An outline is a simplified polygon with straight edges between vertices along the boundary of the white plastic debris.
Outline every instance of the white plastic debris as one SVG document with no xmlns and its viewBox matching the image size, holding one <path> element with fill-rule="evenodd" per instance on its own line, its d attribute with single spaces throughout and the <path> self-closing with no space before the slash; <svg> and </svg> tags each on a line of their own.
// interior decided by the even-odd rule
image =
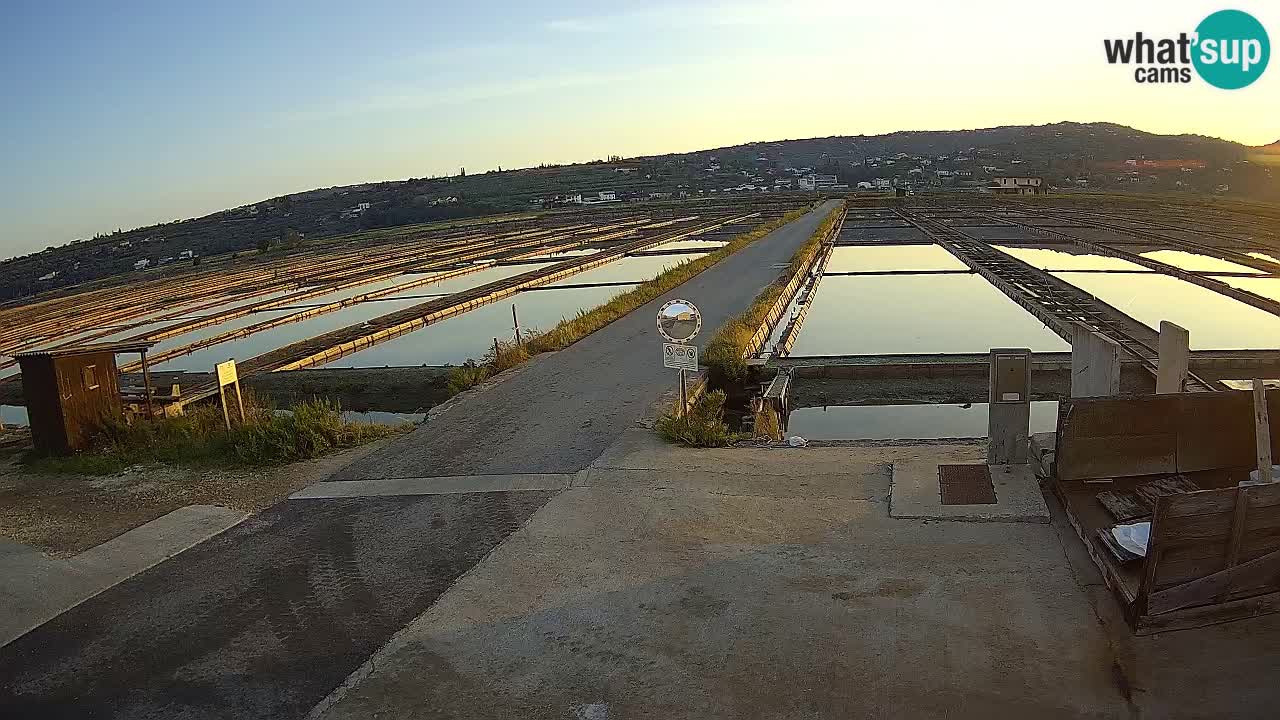
<svg viewBox="0 0 1280 720">
<path fill-rule="evenodd" d="M 1141 522 L 1129 524 L 1119 525 L 1112 528 L 1111 532 L 1117 543 L 1126 550 L 1140 557 L 1146 557 L 1150 533 L 1151 522 Z"/>
<path fill-rule="evenodd" d="M 797 448 L 807 447 L 808 443 L 807 440 L 802 437 L 797 435 L 788 437 L 787 442 L 790 447 Z"/>
<path fill-rule="evenodd" d="M 1260 471 L 1256 469 L 1250 472 L 1250 483 L 1261 483 L 1261 476 Z M 1273 465 L 1271 474 L 1274 482 L 1274 480 L 1280 479 L 1280 465 Z"/>
</svg>

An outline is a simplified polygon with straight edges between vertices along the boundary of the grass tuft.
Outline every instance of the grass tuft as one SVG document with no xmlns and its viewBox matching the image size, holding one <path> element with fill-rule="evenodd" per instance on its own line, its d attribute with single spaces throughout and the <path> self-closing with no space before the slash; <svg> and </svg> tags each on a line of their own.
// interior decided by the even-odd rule
<svg viewBox="0 0 1280 720">
<path fill-rule="evenodd" d="M 506 370 L 520 365 L 531 357 L 528 346 L 531 341 L 527 339 L 523 344 L 512 341 L 504 342 L 499 341 L 495 349 L 489 351 L 479 363 L 472 360 L 453 369 L 450 373 L 446 387 L 450 395 L 455 395 L 479 385 L 490 378 Z M 537 331 L 529 329 L 523 331 L 526 337 L 537 338 Z"/>
<path fill-rule="evenodd" d="M 703 393 L 692 405 L 688 412 L 682 415 L 676 410 L 661 417 L 656 424 L 656 429 L 665 440 L 689 447 L 707 448 L 712 447 L 725 447 L 744 437 L 731 431 L 724 420 L 724 407 L 727 395 L 722 389 Z"/>
<path fill-rule="evenodd" d="M 152 421 L 136 420 L 131 424 L 113 421 L 105 423 L 89 451 L 66 457 L 45 457 L 28 454 L 24 461 L 33 471 L 47 473 L 101 475 L 117 473 L 131 466 L 157 463 L 188 467 L 265 466 L 282 464 L 318 457 L 334 450 L 357 446 L 400 431 L 394 427 L 354 423 L 342 420 L 338 405 L 324 400 L 314 400 L 293 405 L 288 413 L 277 413 L 246 396 L 246 421 L 241 425 L 233 409 L 233 429 L 227 432 L 220 406 L 203 404 L 187 407 L 185 415 Z"/>
</svg>

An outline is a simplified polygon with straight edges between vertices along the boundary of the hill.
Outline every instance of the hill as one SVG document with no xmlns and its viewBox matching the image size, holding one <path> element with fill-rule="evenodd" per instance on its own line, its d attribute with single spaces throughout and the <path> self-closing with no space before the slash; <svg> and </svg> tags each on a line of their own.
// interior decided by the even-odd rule
<svg viewBox="0 0 1280 720">
<path fill-rule="evenodd" d="M 186 250 L 195 256 L 249 251 L 377 228 L 563 205 L 579 194 L 613 190 L 620 200 L 691 196 L 715 192 L 775 190 L 808 171 L 833 174 L 851 186 L 878 178 L 922 188 L 979 189 L 995 174 L 1043 175 L 1054 188 L 1122 189 L 1146 192 L 1222 194 L 1251 199 L 1280 200 L 1270 161 L 1279 143 L 1258 148 L 1198 135 L 1156 135 L 1114 123 L 1067 123 L 943 131 L 903 131 L 873 136 L 840 136 L 752 143 L 692 152 L 434 178 L 422 178 L 319 189 L 275 198 L 201 217 L 108 234 L 0 263 L 0 299 L 9 299 L 132 271 L 136 263 L 197 262 L 180 258 Z"/>
</svg>

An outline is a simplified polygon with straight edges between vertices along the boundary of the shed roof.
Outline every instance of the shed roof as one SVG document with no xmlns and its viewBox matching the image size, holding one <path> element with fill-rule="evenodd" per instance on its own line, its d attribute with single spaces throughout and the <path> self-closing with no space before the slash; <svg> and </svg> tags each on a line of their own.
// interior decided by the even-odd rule
<svg viewBox="0 0 1280 720">
<path fill-rule="evenodd" d="M 136 353 L 148 350 L 159 341 L 139 340 L 137 341 L 129 341 L 93 343 L 55 347 L 18 353 L 13 356 L 18 359 L 40 357 L 59 357 L 88 354 L 111 353 Z"/>
</svg>

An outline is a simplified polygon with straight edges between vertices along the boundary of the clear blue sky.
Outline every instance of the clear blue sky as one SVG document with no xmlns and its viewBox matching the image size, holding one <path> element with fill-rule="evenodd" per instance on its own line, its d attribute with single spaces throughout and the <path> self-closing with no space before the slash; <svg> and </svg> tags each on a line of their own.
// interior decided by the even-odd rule
<svg viewBox="0 0 1280 720">
<path fill-rule="evenodd" d="M 1258 145 L 1280 137 L 1280 70 L 1272 69 L 1255 86 L 1232 94 L 1185 86 L 1143 89 L 1101 61 L 1102 36 L 1188 30 L 1219 5 L 1196 2 L 1127 5 L 1089 0 L 1066 5 L 1022 2 L 855 3 L 842 0 L 784 3 L 749 0 L 722 3 L 604 2 L 327 2 L 7 2 L 0 32 L 0 81 L 5 103 L 0 130 L 0 258 L 99 232 L 188 217 L 314 187 L 473 170 L 703 148 L 752 140 L 1077 120 L 1111 120 L 1159 132 L 1199 132 Z M 1255 14 L 1279 36 L 1264 3 L 1236 3 Z M 1033 58 L 994 70 L 996 58 Z"/>
</svg>

